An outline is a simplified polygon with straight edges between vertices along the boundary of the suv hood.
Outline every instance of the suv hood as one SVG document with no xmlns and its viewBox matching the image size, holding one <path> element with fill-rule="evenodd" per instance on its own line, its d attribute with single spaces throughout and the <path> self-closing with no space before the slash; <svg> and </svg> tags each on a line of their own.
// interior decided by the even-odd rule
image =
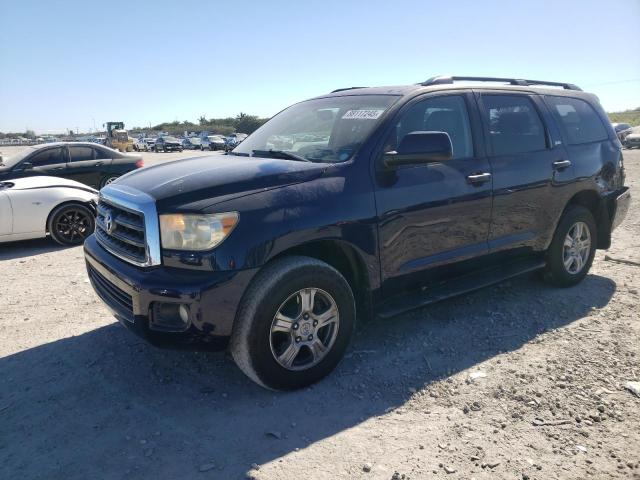
<svg viewBox="0 0 640 480">
<path fill-rule="evenodd" d="M 158 211 L 198 211 L 212 205 L 262 190 L 308 181 L 319 177 L 329 165 L 277 159 L 223 155 L 210 156 L 185 159 L 139 169 L 119 178 L 114 183 L 114 187 L 120 185 L 133 188 L 149 195 L 155 199 Z"/>
</svg>

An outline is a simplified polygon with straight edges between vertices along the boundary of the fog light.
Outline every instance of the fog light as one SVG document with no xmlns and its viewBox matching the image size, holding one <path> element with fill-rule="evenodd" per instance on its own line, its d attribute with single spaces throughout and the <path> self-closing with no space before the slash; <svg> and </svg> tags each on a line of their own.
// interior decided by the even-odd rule
<svg viewBox="0 0 640 480">
<path fill-rule="evenodd" d="M 150 329 L 155 330 L 169 332 L 181 332 L 187 330 L 190 324 L 189 312 L 189 308 L 187 304 L 170 303 L 154 302 L 152 305 L 151 319 L 149 325 Z"/>
<path fill-rule="evenodd" d="M 188 323 L 189 319 L 189 310 L 186 304 L 181 304 L 179 308 L 179 315 L 182 321 L 186 324 Z"/>
</svg>

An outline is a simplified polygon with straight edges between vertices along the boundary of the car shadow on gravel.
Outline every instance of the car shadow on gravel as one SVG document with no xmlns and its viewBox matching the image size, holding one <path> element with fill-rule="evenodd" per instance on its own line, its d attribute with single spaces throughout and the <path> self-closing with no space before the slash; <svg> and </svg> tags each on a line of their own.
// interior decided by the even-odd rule
<svg viewBox="0 0 640 480">
<path fill-rule="evenodd" d="M 518 349 L 541 333 L 570 324 L 607 304 L 617 288 L 613 280 L 590 274 L 578 288 L 553 289 L 528 276 L 385 321 L 375 320 L 360 325 L 347 358 L 331 376 L 313 387 L 298 392 L 280 393 L 263 390 L 243 376 L 227 354 L 162 350 L 149 346 L 115 323 L 86 333 L 46 344 L 0 359 L 0 463 L 8 478 L 168 478 L 244 478 L 252 465 L 275 461 L 299 450 L 404 405 L 415 390 L 501 354 Z M 505 362 L 493 370 L 493 375 L 509 375 Z"/>
<path fill-rule="evenodd" d="M 73 248 L 73 246 L 67 246 L 59 245 L 49 238 L 42 238 L 30 240 L 2 243 L 0 243 L 0 261 L 7 260 L 18 259 L 63 250 L 69 248 Z"/>
</svg>

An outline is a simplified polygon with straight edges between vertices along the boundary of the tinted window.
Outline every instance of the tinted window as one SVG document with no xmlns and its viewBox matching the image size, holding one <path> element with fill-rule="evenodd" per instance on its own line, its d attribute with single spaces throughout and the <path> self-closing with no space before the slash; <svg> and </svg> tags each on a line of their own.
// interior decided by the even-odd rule
<svg viewBox="0 0 640 480">
<path fill-rule="evenodd" d="M 55 148 L 51 149 L 47 149 L 43 151 L 37 153 L 25 160 L 31 163 L 36 167 L 40 166 L 44 166 L 57 164 L 61 164 L 65 163 L 65 161 L 62 148 Z"/>
<path fill-rule="evenodd" d="M 562 129 L 568 144 L 578 144 L 606 140 L 608 136 L 605 128 L 597 113 L 588 103 L 582 100 L 574 98 L 547 96 L 546 98 L 554 115 Z"/>
<path fill-rule="evenodd" d="M 454 158 L 467 158 L 473 156 L 473 145 L 469 117 L 464 99 L 459 96 L 444 96 L 431 98 L 420 102 L 412 106 L 401 118 L 384 147 L 384 151 L 395 150 L 406 134 L 416 131 L 442 131 L 448 133 L 452 142 Z"/>
<path fill-rule="evenodd" d="M 70 157 L 70 161 L 73 162 L 84 161 L 93 159 L 93 149 L 90 147 L 69 147 Z"/>
<path fill-rule="evenodd" d="M 106 159 L 110 158 L 109 154 L 110 153 L 106 151 L 99 148 L 94 148 L 95 154 L 94 158 L 97 159 Z"/>
<path fill-rule="evenodd" d="M 532 102 L 528 97 L 515 95 L 483 95 L 484 114 L 489 126 L 490 140 L 494 155 L 514 154 L 537 151 L 546 148 L 545 130 L 542 122 Z"/>
</svg>

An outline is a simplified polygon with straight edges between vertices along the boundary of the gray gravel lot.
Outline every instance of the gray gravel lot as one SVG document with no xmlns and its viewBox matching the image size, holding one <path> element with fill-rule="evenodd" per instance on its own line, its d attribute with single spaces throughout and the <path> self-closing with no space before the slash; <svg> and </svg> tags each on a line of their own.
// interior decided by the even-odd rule
<svg viewBox="0 0 640 480">
<path fill-rule="evenodd" d="M 225 353 L 160 350 L 147 345 L 117 324 L 91 289 L 86 276 L 81 247 L 62 249 L 45 240 L 0 245 L 0 478 L 15 479 L 174 479 L 178 478 L 347 479 L 565 479 L 640 478 L 640 400 L 623 387 L 628 380 L 639 381 L 640 333 L 640 266 L 604 260 L 606 255 L 640 264 L 640 225 L 637 193 L 625 223 L 615 231 L 612 249 L 598 252 L 590 275 L 581 285 L 568 289 L 553 289 L 530 275 L 386 321 L 376 320 L 360 325 L 350 352 L 334 374 L 308 390 L 284 394 L 265 391 L 244 377 Z M 625 152 L 629 185 L 640 183 L 640 151 Z"/>
</svg>

